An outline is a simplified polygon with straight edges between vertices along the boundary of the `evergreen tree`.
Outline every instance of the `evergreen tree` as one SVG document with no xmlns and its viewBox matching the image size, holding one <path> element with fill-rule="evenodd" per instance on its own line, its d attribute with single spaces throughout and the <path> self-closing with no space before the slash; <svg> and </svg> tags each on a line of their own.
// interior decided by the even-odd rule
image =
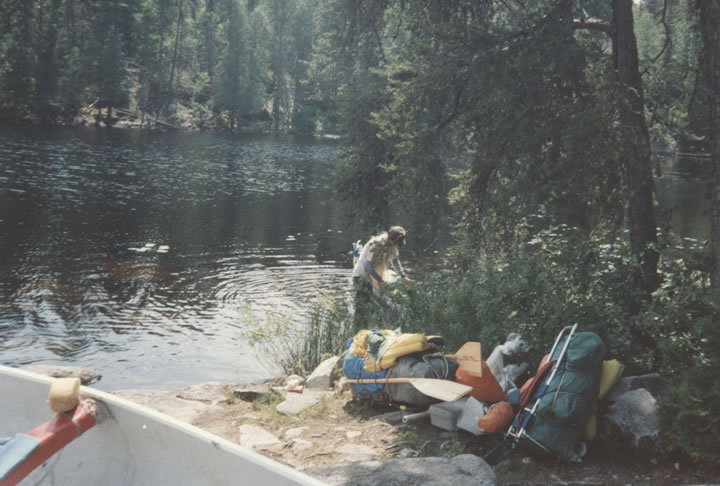
<svg viewBox="0 0 720 486">
<path fill-rule="evenodd" d="M 39 11 L 38 34 L 38 60 L 35 77 L 36 81 L 34 101 L 34 111 L 44 118 L 53 118 L 57 111 L 56 99 L 58 91 L 59 63 L 57 56 L 58 47 L 57 43 L 58 37 L 57 27 L 61 4 L 60 0 L 49 0 L 41 3 Z"/>
<path fill-rule="evenodd" d="M 252 69 L 256 67 L 251 64 L 248 37 L 249 32 L 246 6 L 238 0 L 227 0 L 227 19 L 222 26 L 221 35 L 222 48 L 215 87 L 214 103 L 216 108 L 227 113 L 227 124 L 230 129 L 234 129 L 242 123 L 245 116 L 258 111 L 262 107 L 261 90 L 262 86 L 261 81 L 253 77 Z"/>
<path fill-rule="evenodd" d="M 702 63 L 709 86 L 709 93 L 708 100 L 710 123 L 709 143 L 711 151 L 713 172 L 712 177 L 711 245 L 713 260 L 713 266 L 711 272 L 711 281 L 713 289 L 717 294 L 720 290 L 720 0 L 708 0 L 700 3 L 700 25 L 703 41 L 703 50 Z"/>
<path fill-rule="evenodd" d="M 128 102 L 127 69 L 120 31 L 117 24 L 119 16 L 117 0 L 96 0 L 96 14 L 93 19 L 88 46 L 85 56 L 86 69 L 89 87 L 92 93 L 97 99 L 96 106 L 98 110 L 97 120 L 99 121 L 101 108 L 107 108 L 106 123 L 112 124 L 112 107 L 125 106 Z"/>
<path fill-rule="evenodd" d="M 3 13 L 2 28 L 0 32 L 0 106 L 7 116 L 14 118 L 23 118 L 28 114 L 32 101 L 35 80 L 34 76 L 37 56 L 32 36 L 33 22 L 33 14 L 37 7 L 37 1 L 29 0 L 1 0 L 0 9 Z"/>
</svg>

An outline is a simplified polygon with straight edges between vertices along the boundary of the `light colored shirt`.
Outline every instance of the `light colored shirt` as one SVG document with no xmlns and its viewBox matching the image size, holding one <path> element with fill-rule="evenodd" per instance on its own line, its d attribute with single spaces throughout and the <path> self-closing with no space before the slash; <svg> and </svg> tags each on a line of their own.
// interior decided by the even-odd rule
<svg viewBox="0 0 720 486">
<path fill-rule="evenodd" d="M 399 254 L 398 247 L 390 243 L 388 237 L 388 233 L 382 233 L 371 238 L 363 247 L 353 270 L 353 277 L 358 277 L 367 278 L 371 283 L 374 288 L 380 288 L 396 277 L 390 267 L 392 267 L 402 278 L 405 274 L 399 259 Z"/>
</svg>

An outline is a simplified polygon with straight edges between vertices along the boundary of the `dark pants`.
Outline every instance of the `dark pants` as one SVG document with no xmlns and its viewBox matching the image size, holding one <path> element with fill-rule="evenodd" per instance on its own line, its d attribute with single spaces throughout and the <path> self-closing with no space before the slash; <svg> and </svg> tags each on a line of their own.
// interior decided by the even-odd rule
<svg viewBox="0 0 720 486">
<path fill-rule="evenodd" d="M 373 291 L 371 283 L 366 278 L 360 277 L 353 277 L 353 285 L 355 294 L 354 299 L 354 326 L 356 330 L 367 328 L 368 311 L 373 298 Z"/>
</svg>

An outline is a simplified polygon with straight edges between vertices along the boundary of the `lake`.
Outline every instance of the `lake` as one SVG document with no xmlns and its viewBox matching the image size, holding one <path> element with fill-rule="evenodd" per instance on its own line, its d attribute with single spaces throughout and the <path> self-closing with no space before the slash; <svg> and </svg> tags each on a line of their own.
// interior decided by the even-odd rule
<svg viewBox="0 0 720 486">
<path fill-rule="evenodd" d="M 352 235 L 342 232 L 347 221 L 343 206 L 331 198 L 330 175 L 342 154 L 341 142 L 314 138 L 226 136 L 208 133 L 162 133 L 126 130 L 3 127 L 0 133 L 0 354 L 5 365 L 66 364 L 90 367 L 104 374 L 97 386 L 103 389 L 174 386 L 211 381 L 242 383 L 270 377 L 277 371 L 260 363 L 245 335 L 250 328 L 262 324 L 269 314 L 284 316 L 301 323 L 318 295 L 349 291 Z"/>
<path fill-rule="evenodd" d="M 85 366 L 104 374 L 97 387 L 106 390 L 142 387 L 175 387 L 204 382 L 245 383 L 273 377 L 278 371 L 258 357 L 246 338 L 249 330 L 264 323 L 269 316 L 280 316 L 302 326 L 314 301 L 322 295 L 347 294 L 351 288 L 351 242 L 368 236 L 347 233 L 348 209 L 332 197 L 331 172 L 342 156 L 342 141 L 286 136 L 245 137 L 212 133 L 0 126 L 0 362 L 7 365 L 54 364 Z M 688 248 L 709 237 L 709 159 L 659 158 L 657 185 L 661 210 Z M 407 248 L 403 260 L 413 265 L 412 248 Z"/>
</svg>

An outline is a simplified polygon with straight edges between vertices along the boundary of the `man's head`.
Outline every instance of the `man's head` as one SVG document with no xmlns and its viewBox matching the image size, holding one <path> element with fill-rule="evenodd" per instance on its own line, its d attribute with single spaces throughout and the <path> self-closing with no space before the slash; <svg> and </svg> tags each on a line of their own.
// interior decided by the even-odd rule
<svg viewBox="0 0 720 486">
<path fill-rule="evenodd" d="M 399 246 L 403 245 L 407 231 L 403 227 L 399 226 L 392 226 L 388 232 L 388 238 L 391 244 Z"/>
</svg>

